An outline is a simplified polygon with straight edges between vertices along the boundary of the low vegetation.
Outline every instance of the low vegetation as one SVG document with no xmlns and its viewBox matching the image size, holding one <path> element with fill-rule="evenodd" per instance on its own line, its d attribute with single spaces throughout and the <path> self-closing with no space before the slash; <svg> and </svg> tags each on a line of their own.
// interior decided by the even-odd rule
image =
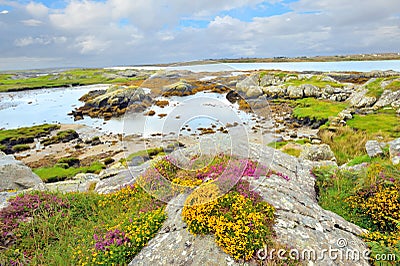
<svg viewBox="0 0 400 266">
<path fill-rule="evenodd" d="M 326 120 L 330 117 L 334 117 L 338 115 L 338 113 L 347 108 L 347 104 L 343 103 L 326 100 L 320 100 L 313 98 L 304 98 L 296 101 L 297 105 L 293 111 L 293 116 L 298 119 L 302 119 L 307 118 L 314 120 Z"/>
<path fill-rule="evenodd" d="M 400 80 L 395 80 L 391 82 L 389 81 L 400 77 L 396 76 L 398 77 L 377 78 L 373 81 L 367 84 L 366 87 L 368 90 L 367 96 L 376 97 L 374 98 L 379 98 L 386 89 L 394 91 L 396 91 L 400 89 Z M 390 82 L 386 87 L 383 87 L 382 84 L 384 82 Z"/>
<path fill-rule="evenodd" d="M 293 79 L 285 83 L 287 85 L 298 86 L 306 84 L 312 85 L 321 88 L 325 88 L 323 87 L 329 86 L 334 87 L 341 88 L 344 86 L 343 84 L 332 81 L 322 79 L 325 77 L 321 76 L 318 76 L 314 75 L 310 78 L 298 79 Z"/>
<path fill-rule="evenodd" d="M 50 167 L 44 167 L 33 169 L 33 172 L 39 176 L 44 182 L 53 182 L 62 181 L 72 177 L 80 173 L 93 173 L 98 174 L 101 170 L 105 168 L 104 164 L 99 162 L 95 162 L 88 166 L 80 166 L 79 160 L 75 158 L 61 158 L 54 166 Z"/>
<path fill-rule="evenodd" d="M 71 129 L 71 130 L 58 131 L 56 135 L 49 138 L 47 138 L 41 141 L 42 144 L 46 146 L 53 144 L 61 143 L 64 142 L 64 143 L 70 141 L 79 137 L 79 135 L 76 131 Z"/>
<path fill-rule="evenodd" d="M 396 260 L 392 261 L 387 261 L 385 265 L 399 265 L 400 259 L 400 166 L 393 166 L 387 158 L 381 158 L 369 163 L 369 166 L 358 172 L 350 172 L 327 167 L 314 169 L 313 172 L 315 174 L 319 191 L 319 204 L 324 208 L 338 214 L 347 220 L 356 224 L 370 231 L 362 236 L 371 249 L 372 253 L 370 257 L 372 262 L 376 265 L 381 265 L 379 261 L 374 260 L 377 254 L 394 254 Z"/>
<path fill-rule="evenodd" d="M 48 135 L 53 131 L 59 129 L 60 127 L 59 125 L 49 124 L 40 125 L 29 127 L 23 127 L 16 129 L 0 130 L 0 150 L 1 150 L 7 153 L 12 153 L 22 150 L 28 146 L 22 146 L 20 145 L 33 143 L 35 138 L 39 138 Z M 12 148 L 17 145 L 19 145 L 15 148 Z"/>
<path fill-rule="evenodd" d="M 138 186 L 128 186 L 117 192 L 106 195 L 101 195 L 93 193 L 59 193 L 37 192 L 20 195 L 10 201 L 10 205 L 0 211 L 0 232 L 1 236 L 0 265 L 127 265 L 132 259 L 158 231 L 166 217 L 163 204 L 150 196 Z"/>
<path fill-rule="evenodd" d="M 6 74 L 0 74 L 0 92 L 24 90 L 27 89 L 32 89 L 47 88 L 60 87 L 84 85 L 98 84 L 119 83 L 127 82 L 138 79 L 138 77 L 111 77 L 119 72 L 115 70 L 95 69 L 74 69 L 72 70 L 64 71 L 57 73 L 53 73 L 44 75 L 26 74 L 22 73 Z"/>
</svg>

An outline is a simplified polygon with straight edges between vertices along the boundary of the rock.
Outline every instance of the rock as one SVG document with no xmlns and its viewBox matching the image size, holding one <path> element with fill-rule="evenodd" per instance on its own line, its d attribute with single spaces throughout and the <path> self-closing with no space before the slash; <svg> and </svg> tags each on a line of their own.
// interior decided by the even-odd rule
<svg viewBox="0 0 400 266">
<path fill-rule="evenodd" d="M 392 108 L 396 109 L 400 108 L 400 100 L 399 100 L 392 102 L 391 107 L 392 105 Z"/>
<path fill-rule="evenodd" d="M 247 90 L 251 87 L 255 86 L 259 86 L 259 74 L 253 74 L 240 81 L 236 84 L 236 87 L 238 91 L 247 92 Z"/>
<path fill-rule="evenodd" d="M 386 106 L 390 106 L 394 101 L 396 106 L 396 101 L 400 101 L 400 90 L 394 92 L 390 90 L 385 90 L 382 94 L 378 101 L 377 101 L 373 107 L 374 109 L 378 109 Z"/>
<path fill-rule="evenodd" d="M 140 165 L 146 161 L 148 161 L 150 158 L 147 156 L 137 156 L 133 157 L 128 163 L 127 161 L 128 166 L 136 166 Z"/>
<path fill-rule="evenodd" d="M 328 144 L 314 145 L 306 144 L 303 149 L 300 155 L 300 158 L 303 159 L 313 161 L 329 161 L 331 160 L 336 161 L 334 154 L 330 148 Z"/>
<path fill-rule="evenodd" d="M 367 153 L 370 158 L 377 157 L 383 155 L 383 152 L 381 146 L 379 142 L 375 140 L 370 140 L 366 142 L 365 146 Z"/>
<path fill-rule="evenodd" d="M 8 206 L 9 205 L 8 200 L 11 198 L 16 196 L 20 192 L 0 192 L 0 210 Z"/>
<path fill-rule="evenodd" d="M 286 88 L 283 86 L 271 86 L 267 87 L 263 87 L 262 89 L 264 93 L 265 94 L 269 97 L 284 97 L 286 94 Z"/>
<path fill-rule="evenodd" d="M 351 111 L 346 109 L 346 110 L 341 111 L 338 115 L 337 118 L 338 116 L 339 120 L 344 120 L 344 121 L 352 119 L 353 117 L 351 113 Z"/>
<path fill-rule="evenodd" d="M 86 176 L 79 176 L 73 180 L 62 181 L 58 182 L 50 183 L 45 184 L 46 189 L 50 191 L 71 192 L 87 192 L 93 189 L 94 187 L 93 185 L 98 183 L 101 180 L 95 175 L 91 175 L 83 174 Z"/>
<path fill-rule="evenodd" d="M 263 93 L 263 92 L 259 86 L 253 86 L 249 87 L 246 93 L 246 97 L 251 98 L 256 98 L 262 95 Z"/>
<path fill-rule="evenodd" d="M 239 265 L 217 246 L 212 235 L 200 236 L 195 236 L 189 233 L 187 229 L 187 225 L 182 221 L 182 208 L 187 195 L 181 194 L 169 202 L 166 208 L 167 219 L 164 223 L 162 228 L 158 234 L 136 255 L 129 265 L 133 266 L 162 265 Z"/>
<path fill-rule="evenodd" d="M 340 248 L 338 245 L 340 240 L 344 239 L 347 244 L 343 249 L 350 249 L 361 253 L 369 249 L 358 236 L 366 232 L 357 226 L 346 221 L 338 215 L 323 209 L 318 205 L 315 187 L 315 177 L 309 172 L 315 165 L 334 165 L 334 162 L 311 162 L 302 160 L 262 145 L 250 144 L 249 150 L 250 158 L 266 164 L 272 170 L 287 176 L 289 181 L 277 175 L 273 175 L 269 178 L 262 178 L 258 179 L 248 178 L 253 188 L 268 202 L 276 208 L 276 222 L 274 226 L 277 241 L 284 245 L 300 251 L 312 249 L 318 254 L 322 254 L 323 250 Z M 166 210 L 168 217 L 159 233 L 141 251 L 129 265 L 235 265 L 233 260 L 216 246 L 212 236 L 194 236 L 189 234 L 181 217 L 182 206 L 186 196 L 182 194 L 169 202 Z M 340 258 L 335 259 L 326 255 L 324 258 L 313 262 L 309 262 L 309 265 L 370 265 L 361 255 L 359 261 L 353 261 Z M 189 150 L 185 149 L 185 159 Z M 229 151 L 230 147 L 221 147 Z"/>
<path fill-rule="evenodd" d="M 195 87 L 188 82 L 184 80 L 182 80 L 178 82 L 171 85 L 167 86 L 163 88 L 163 95 L 166 96 L 180 96 L 191 95 L 192 93 L 192 91 Z"/>
<path fill-rule="evenodd" d="M 304 92 L 300 85 L 300 87 L 293 86 L 289 86 L 287 89 L 287 94 L 289 98 L 293 99 L 297 99 L 305 97 L 304 96 Z"/>
<path fill-rule="evenodd" d="M 43 185 L 42 181 L 37 175 L 32 172 L 32 170 L 20 161 L 16 160 L 13 155 L 6 155 L 2 152 L 0 152 L 0 190 L 21 190 L 38 186 Z"/>
<path fill-rule="evenodd" d="M 400 138 L 397 139 L 390 142 L 389 143 L 389 149 L 390 157 L 392 161 L 393 164 L 396 165 L 400 163 Z"/>
<path fill-rule="evenodd" d="M 303 90 L 304 92 L 304 97 L 314 97 L 316 98 L 320 96 L 321 94 L 321 92 L 319 88 L 313 85 L 308 84 L 304 84 L 300 86 Z"/>
<path fill-rule="evenodd" d="M 376 98 L 367 96 L 366 95 L 368 91 L 369 90 L 365 89 L 361 88 L 362 89 L 359 89 L 350 95 L 351 96 L 347 99 L 351 106 L 354 107 L 358 108 L 365 107 L 369 107 L 373 105 L 376 101 Z"/>
<path fill-rule="evenodd" d="M 267 75 L 263 75 L 260 80 L 260 86 L 264 87 L 271 86 L 275 86 L 283 84 L 283 80 L 278 76 L 277 75 L 265 74 Z"/>
</svg>

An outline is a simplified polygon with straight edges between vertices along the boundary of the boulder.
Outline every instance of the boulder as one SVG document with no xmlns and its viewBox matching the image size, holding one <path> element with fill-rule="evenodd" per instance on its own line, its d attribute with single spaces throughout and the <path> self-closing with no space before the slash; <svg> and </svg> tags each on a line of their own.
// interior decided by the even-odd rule
<svg viewBox="0 0 400 266">
<path fill-rule="evenodd" d="M 365 146 L 367 153 L 370 158 L 377 157 L 383 155 L 383 151 L 381 147 L 381 145 L 378 141 L 374 140 L 370 140 L 366 142 Z"/>
<path fill-rule="evenodd" d="M 265 94 L 269 97 L 284 97 L 286 94 L 286 88 L 283 86 L 271 86 L 267 87 L 263 87 L 262 89 L 264 93 Z"/>
<path fill-rule="evenodd" d="M 348 99 L 347 99 L 351 106 L 357 108 L 367 107 L 371 107 L 376 101 L 376 98 L 371 96 L 366 96 L 366 95 L 368 91 L 367 89 L 361 88 L 352 93 Z"/>
<path fill-rule="evenodd" d="M 304 97 L 314 97 L 316 98 L 320 96 L 321 94 L 321 92 L 319 88 L 313 85 L 308 84 L 304 84 L 300 86 L 303 90 L 304 92 Z"/>
<path fill-rule="evenodd" d="M 393 102 L 400 101 L 400 90 L 398 91 L 385 90 L 382 94 L 378 101 L 374 104 L 373 108 L 376 109 L 378 109 L 386 106 L 390 106 Z"/>
<path fill-rule="evenodd" d="M 247 92 L 248 89 L 253 86 L 259 86 L 259 74 L 253 74 L 240 81 L 236 84 L 236 87 L 238 91 Z"/>
<path fill-rule="evenodd" d="M 299 87 L 293 86 L 289 86 L 287 89 L 287 93 L 288 97 L 292 99 L 296 99 L 303 98 L 304 96 L 304 92 L 301 86 Z"/>
<path fill-rule="evenodd" d="M 397 139 L 390 142 L 389 143 L 389 149 L 390 157 L 392 161 L 393 164 L 396 165 L 400 163 L 400 138 Z"/>
<path fill-rule="evenodd" d="M 336 161 L 336 159 L 329 145 L 325 144 L 317 145 L 305 144 L 299 158 L 312 161 Z"/>
<path fill-rule="evenodd" d="M 260 80 L 260 86 L 264 87 L 269 86 L 274 86 L 283 84 L 283 82 L 279 77 L 274 75 L 267 74 L 263 76 L 262 76 Z"/>
<path fill-rule="evenodd" d="M 168 96 L 181 96 L 190 95 L 194 92 L 191 91 L 196 87 L 184 80 L 182 80 L 180 81 L 175 83 L 171 85 L 167 86 L 163 88 L 163 95 Z"/>
<path fill-rule="evenodd" d="M 246 93 L 246 97 L 251 98 L 256 98 L 262 95 L 263 93 L 262 89 L 260 88 L 262 87 L 256 86 L 253 86 L 249 87 Z"/>
<path fill-rule="evenodd" d="M 13 155 L 6 155 L 2 152 L 0 152 L 0 191 L 13 190 L 21 190 L 29 188 L 39 187 L 43 186 L 43 182 L 37 175 L 32 172 L 32 170 L 20 161 L 16 160 Z"/>
</svg>

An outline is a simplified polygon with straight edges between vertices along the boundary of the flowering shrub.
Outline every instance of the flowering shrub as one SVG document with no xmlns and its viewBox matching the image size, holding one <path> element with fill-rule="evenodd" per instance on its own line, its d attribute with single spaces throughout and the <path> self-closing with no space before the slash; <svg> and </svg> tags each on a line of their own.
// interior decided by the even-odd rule
<svg viewBox="0 0 400 266">
<path fill-rule="evenodd" d="M 271 243 L 273 234 L 272 227 L 274 216 L 274 208 L 266 202 L 260 201 L 261 197 L 256 193 L 251 194 L 247 192 L 244 183 L 236 187 L 242 192 L 233 191 L 221 196 L 217 185 L 212 182 L 201 186 L 190 195 L 188 196 L 182 213 L 184 221 L 188 224 L 189 231 L 194 234 L 206 234 L 211 233 L 215 235 L 216 243 L 226 252 L 237 260 L 241 259 L 248 260 L 252 258 L 255 252 L 263 247 L 263 245 Z M 256 197 L 257 201 L 253 201 Z"/>
</svg>

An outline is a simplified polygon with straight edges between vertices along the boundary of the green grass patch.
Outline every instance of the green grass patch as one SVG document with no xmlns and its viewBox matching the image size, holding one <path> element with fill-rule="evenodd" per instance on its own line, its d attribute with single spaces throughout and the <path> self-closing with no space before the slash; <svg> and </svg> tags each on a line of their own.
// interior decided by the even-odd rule
<svg viewBox="0 0 400 266">
<path fill-rule="evenodd" d="M 313 98 L 303 98 L 305 99 L 300 99 L 296 101 L 297 105 L 293 111 L 293 116 L 299 119 L 308 118 L 318 120 L 322 120 L 330 118 L 328 117 L 333 117 L 338 115 L 338 113 L 347 108 L 348 105 L 345 103 L 340 103 L 327 100 L 320 100 Z"/>
<path fill-rule="evenodd" d="M 366 154 L 364 155 L 358 156 L 354 158 L 346 165 L 351 166 L 357 165 L 363 163 L 369 163 L 373 160 Z"/>
<path fill-rule="evenodd" d="M 15 152 L 19 152 L 27 150 L 31 149 L 30 148 L 30 146 L 26 144 L 16 144 L 18 145 L 14 145 L 12 148 L 13 151 Z"/>
<path fill-rule="evenodd" d="M 119 83 L 128 82 L 134 80 L 140 79 L 140 77 L 122 78 L 115 79 L 106 77 L 104 74 L 116 74 L 120 71 L 115 70 L 95 69 L 75 69 L 53 74 L 26 78 L 16 79 L 10 78 L 14 75 L 6 74 L 0 74 L 0 92 L 13 91 L 28 89 L 50 88 L 55 87 L 75 86 L 82 85 L 87 85 L 103 83 L 104 84 Z"/>
<path fill-rule="evenodd" d="M 298 157 L 300 156 L 301 151 L 300 149 L 290 148 L 283 148 L 282 151 L 288 154 L 293 156 Z"/>
<path fill-rule="evenodd" d="M 353 128 L 366 131 L 369 135 L 373 134 L 380 135 L 387 138 L 396 138 L 400 137 L 400 117 L 396 114 L 395 110 L 389 109 L 383 109 L 374 114 L 362 115 L 354 115 L 353 119 L 347 121 L 347 125 Z"/>
<path fill-rule="evenodd" d="M 325 81 L 323 80 L 323 76 L 319 76 L 315 75 L 308 79 L 293 79 L 288 82 L 284 83 L 289 86 L 298 86 L 306 84 L 312 85 L 321 88 L 323 88 L 329 85 L 329 86 L 339 88 L 343 87 L 344 85 L 342 84 L 330 81 Z"/>
<path fill-rule="evenodd" d="M 33 172 L 39 176 L 44 182 L 53 182 L 62 181 L 74 176 L 79 173 L 94 173 L 98 174 L 101 170 L 105 168 L 105 165 L 99 162 L 96 162 L 89 166 L 83 167 L 69 167 L 69 162 L 60 162 L 52 167 L 45 167 L 34 169 Z"/>
<path fill-rule="evenodd" d="M 396 76 L 395 77 L 379 78 L 367 84 L 366 87 L 368 89 L 368 93 L 365 95 L 368 96 L 378 98 L 381 96 L 384 91 L 384 90 L 388 89 L 394 91 L 396 91 L 400 89 L 400 81 L 396 80 L 390 83 L 384 88 L 382 86 L 382 82 L 387 81 L 389 81 L 400 77 Z"/>
<path fill-rule="evenodd" d="M 70 140 L 75 139 L 79 137 L 79 135 L 76 131 L 71 129 L 72 130 L 66 130 L 58 132 L 57 132 L 56 136 L 55 136 L 42 140 L 41 143 L 46 146 L 53 144 L 57 144 L 58 143 L 72 141 Z"/>
</svg>

